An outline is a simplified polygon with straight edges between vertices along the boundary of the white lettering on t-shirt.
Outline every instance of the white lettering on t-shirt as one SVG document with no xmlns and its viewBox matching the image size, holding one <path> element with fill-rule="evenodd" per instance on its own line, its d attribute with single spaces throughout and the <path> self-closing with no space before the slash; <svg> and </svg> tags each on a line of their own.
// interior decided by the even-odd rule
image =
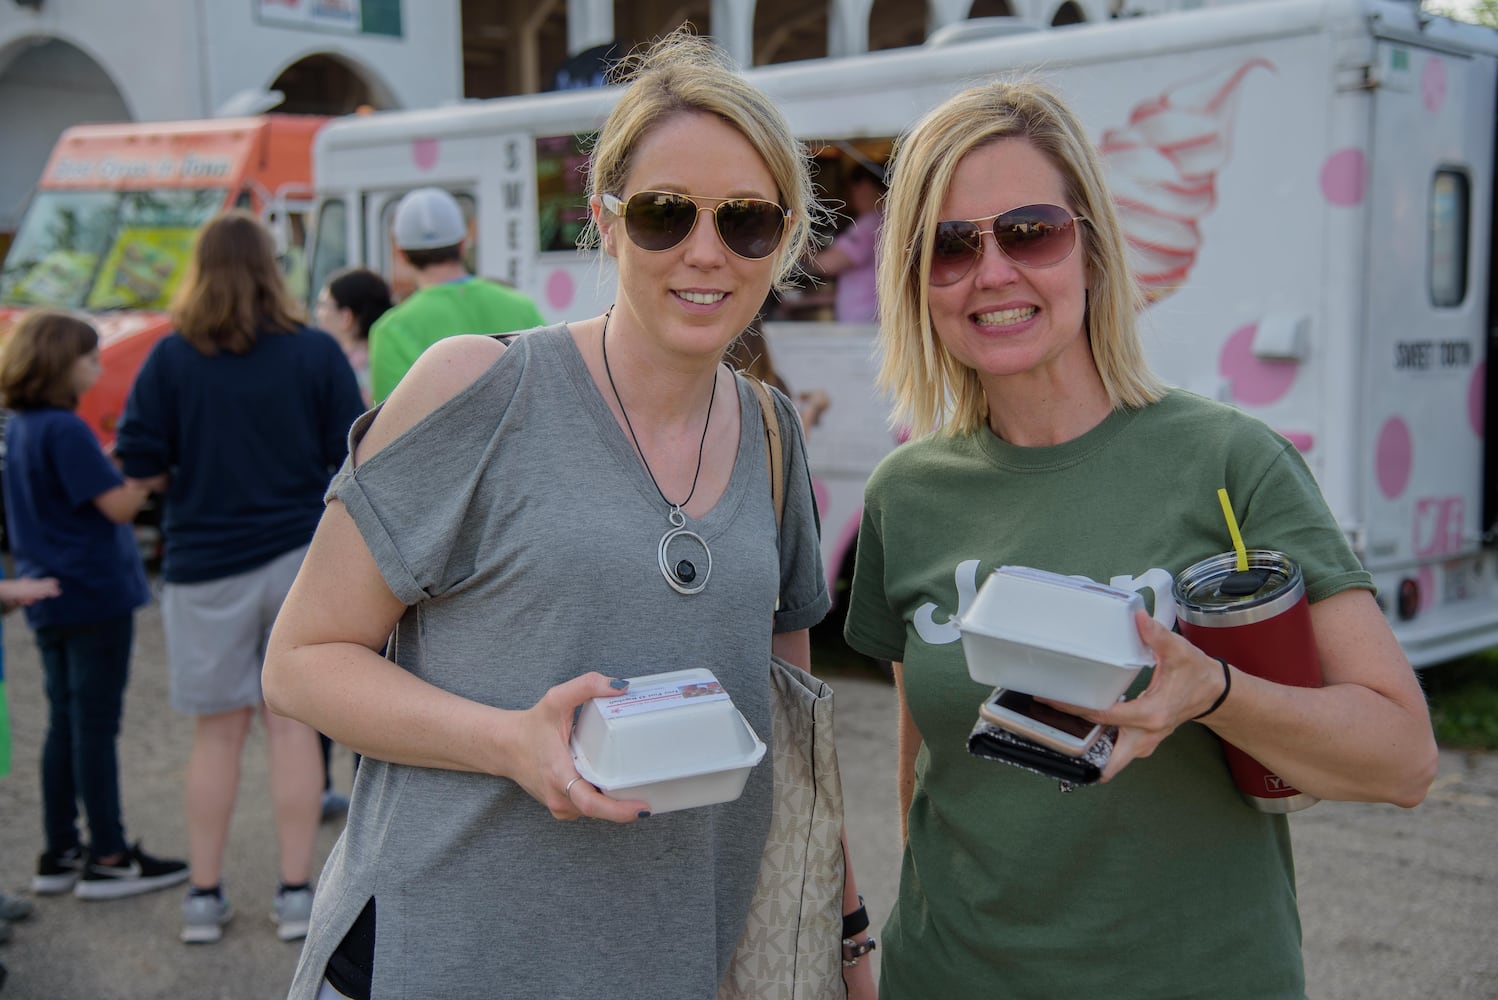
<svg viewBox="0 0 1498 1000">
<path fill-rule="evenodd" d="M 1167 629 L 1173 628 L 1176 618 L 1176 605 L 1173 594 L 1173 576 L 1164 568 L 1154 567 L 1135 577 L 1124 575 L 1114 577 L 1109 580 L 1109 585 L 1117 589 L 1135 592 L 1150 590 L 1154 597 L 1152 604 L 1154 619 Z"/>
<path fill-rule="evenodd" d="M 955 582 L 958 595 L 958 607 L 955 613 L 948 612 L 944 622 L 937 623 L 933 615 L 939 608 L 934 602 L 922 605 L 915 613 L 914 622 L 917 633 L 922 640 L 932 645 L 940 645 L 958 641 L 961 634 L 952 619 L 967 611 L 977 593 L 977 574 L 980 560 L 967 560 L 958 564 L 955 571 Z"/>
</svg>

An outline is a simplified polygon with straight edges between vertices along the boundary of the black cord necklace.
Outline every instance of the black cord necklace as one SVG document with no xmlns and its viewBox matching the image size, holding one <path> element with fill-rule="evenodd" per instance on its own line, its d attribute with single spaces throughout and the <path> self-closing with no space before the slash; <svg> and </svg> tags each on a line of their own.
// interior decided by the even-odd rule
<svg viewBox="0 0 1498 1000">
<path fill-rule="evenodd" d="M 679 503 L 669 500 L 661 489 L 639 442 L 611 372 L 607 351 L 607 333 L 612 307 L 606 314 L 601 340 L 603 361 L 607 378 L 636 450 L 658 494 L 670 509 L 668 516 L 670 527 L 662 537 L 658 547 L 658 564 L 665 581 L 677 592 L 691 596 L 705 589 L 711 572 L 712 556 L 706 542 L 701 536 L 685 527 L 686 517 L 682 509 L 694 497 L 703 462 L 705 443 L 716 393 L 717 374 L 715 369 L 691 490 L 685 499 Z M 697 567 L 690 559 L 682 558 L 672 564 L 669 552 L 672 542 L 696 543 L 701 549 L 706 562 L 699 583 L 697 579 Z"/>
</svg>

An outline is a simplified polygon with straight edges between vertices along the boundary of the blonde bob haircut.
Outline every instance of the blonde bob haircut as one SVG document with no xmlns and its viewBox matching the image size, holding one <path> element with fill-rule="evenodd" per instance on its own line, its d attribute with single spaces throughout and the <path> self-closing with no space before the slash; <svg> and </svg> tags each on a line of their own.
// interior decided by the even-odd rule
<svg viewBox="0 0 1498 1000">
<path fill-rule="evenodd" d="M 907 427 L 917 436 L 933 432 L 970 433 L 986 425 L 988 406 L 976 372 L 950 355 L 931 325 L 929 306 L 929 269 L 941 207 L 960 160 L 979 147 L 1006 138 L 1025 138 L 1061 173 L 1069 209 L 1090 221 L 1077 228 L 1088 281 L 1085 321 L 1093 357 L 1114 409 L 1141 407 L 1162 397 L 1163 386 L 1148 368 L 1134 322 L 1142 299 L 1127 262 L 1125 241 L 1094 150 L 1078 120 L 1056 94 L 1034 80 L 989 82 L 963 91 L 932 110 L 895 143 L 877 265 L 881 358 L 878 382 L 893 400 L 892 425 Z"/>
<path fill-rule="evenodd" d="M 784 290 L 813 243 L 813 222 L 822 212 L 813 190 L 808 155 L 773 102 L 738 73 L 730 58 L 716 43 L 692 33 L 685 24 L 644 51 L 627 57 L 611 71 L 611 82 L 627 84 L 595 140 L 589 163 L 589 193 L 597 199 L 607 192 L 625 200 L 632 192 L 623 190 L 637 150 L 652 130 L 680 114 L 700 113 L 717 116 L 742 134 L 763 160 L 776 184 L 779 203 L 790 213 L 787 232 L 782 236 L 773 277 L 774 290 Z M 596 225 L 590 222 L 578 241 L 584 249 L 601 243 Z"/>
</svg>

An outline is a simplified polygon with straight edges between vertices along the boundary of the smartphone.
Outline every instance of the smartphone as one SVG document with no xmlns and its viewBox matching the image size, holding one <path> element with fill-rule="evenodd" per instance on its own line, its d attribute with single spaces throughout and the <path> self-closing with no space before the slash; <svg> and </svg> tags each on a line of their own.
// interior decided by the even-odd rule
<svg viewBox="0 0 1498 1000">
<path fill-rule="evenodd" d="M 1064 754 L 1079 756 L 1087 752 L 1098 739 L 1104 727 L 1035 700 L 1031 695 L 999 688 L 980 708 L 980 715 L 988 722 Z"/>
</svg>

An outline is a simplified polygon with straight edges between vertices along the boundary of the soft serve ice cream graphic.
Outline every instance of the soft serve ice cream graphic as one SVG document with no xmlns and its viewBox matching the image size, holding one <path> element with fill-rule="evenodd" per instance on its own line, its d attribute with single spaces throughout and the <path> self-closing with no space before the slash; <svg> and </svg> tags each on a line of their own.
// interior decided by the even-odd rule
<svg viewBox="0 0 1498 1000">
<path fill-rule="evenodd" d="M 1240 85 L 1253 69 L 1275 70 L 1269 61 L 1256 58 L 1211 74 L 1182 82 L 1134 106 L 1126 127 L 1106 129 L 1098 145 L 1114 192 L 1116 208 L 1130 249 L 1132 266 L 1149 304 L 1165 298 L 1185 282 L 1202 244 L 1200 220 L 1216 206 L 1216 176 L 1231 158 L 1233 129 Z"/>
</svg>

